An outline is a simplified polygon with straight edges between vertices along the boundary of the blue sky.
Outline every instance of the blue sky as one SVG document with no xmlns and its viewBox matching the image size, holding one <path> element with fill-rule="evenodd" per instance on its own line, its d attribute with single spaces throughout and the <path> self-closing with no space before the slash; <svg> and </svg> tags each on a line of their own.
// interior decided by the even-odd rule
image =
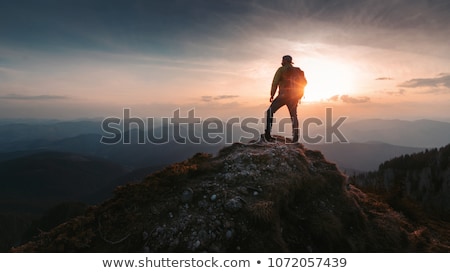
<svg viewBox="0 0 450 273">
<path fill-rule="evenodd" d="M 0 1 L 0 118 L 79 118 L 118 115 L 125 107 L 142 116 L 165 116 L 178 108 L 187 109 L 195 108 L 204 116 L 258 116 L 267 108 L 270 84 L 282 55 L 291 54 L 295 63 L 304 70 L 309 82 L 302 107 L 305 115 L 323 112 L 324 107 L 333 107 L 339 114 L 354 117 L 373 117 L 409 119 L 432 118 L 450 121 L 447 111 L 450 105 L 450 1 L 376 1 L 370 0 L 354 1 L 96 1 Z"/>
</svg>

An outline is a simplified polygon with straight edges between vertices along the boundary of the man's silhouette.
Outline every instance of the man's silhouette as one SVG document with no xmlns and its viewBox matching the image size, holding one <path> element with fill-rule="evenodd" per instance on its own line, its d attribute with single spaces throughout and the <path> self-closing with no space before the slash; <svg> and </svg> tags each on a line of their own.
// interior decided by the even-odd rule
<svg viewBox="0 0 450 273">
<path fill-rule="evenodd" d="M 265 139 L 268 141 L 275 141 L 271 134 L 273 115 L 278 109 L 285 105 L 287 106 L 289 111 L 292 122 L 292 129 L 293 137 L 292 142 L 297 142 L 299 138 L 299 124 L 297 116 L 297 106 L 303 95 L 303 89 L 306 84 L 306 80 L 304 76 L 304 72 L 299 68 L 293 66 L 292 57 L 286 54 L 282 59 L 281 67 L 277 70 L 273 79 L 270 95 L 270 100 L 271 104 L 266 113 L 267 120 L 266 121 Z M 278 95 L 275 99 L 273 98 L 278 88 Z"/>
</svg>

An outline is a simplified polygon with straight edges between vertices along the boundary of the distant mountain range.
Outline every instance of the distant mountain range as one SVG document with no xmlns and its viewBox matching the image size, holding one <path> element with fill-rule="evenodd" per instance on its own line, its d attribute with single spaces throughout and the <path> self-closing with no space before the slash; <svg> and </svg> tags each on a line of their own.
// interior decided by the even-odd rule
<svg viewBox="0 0 450 273">
<path fill-rule="evenodd" d="M 346 121 L 339 128 L 347 139 L 351 142 L 379 142 L 409 147 L 428 148 L 441 147 L 447 145 L 450 139 L 450 123 L 446 122 L 425 119 L 413 121 L 400 120 L 368 119 L 356 121 Z M 0 152 L 17 148 L 20 146 L 8 146 L 7 143 L 19 143 L 22 141 L 53 141 L 88 134 L 104 134 L 101 128 L 101 121 L 86 120 L 58 122 L 54 121 L 28 122 L 25 120 L 19 123 L 6 120 L 0 120 Z M 324 134 L 322 127 L 311 126 L 309 129 L 311 135 L 320 134 Z M 159 126 L 152 129 L 158 133 L 162 130 Z M 237 135 L 242 135 L 242 132 L 236 131 Z M 236 139 L 236 135 L 232 138 Z"/>
<path fill-rule="evenodd" d="M 45 151 L 55 151 L 73 153 L 101 158 L 119 164 L 129 171 L 136 169 L 159 167 L 183 160 L 197 152 L 205 152 L 215 154 L 225 143 L 210 145 L 205 143 L 197 144 L 178 144 L 173 141 L 167 144 L 159 145 L 148 143 L 144 145 L 136 143 L 136 136 L 145 132 L 133 130 L 125 133 L 131 135 L 132 143 L 128 144 L 105 145 L 100 143 L 100 139 L 104 134 L 101 129 L 101 121 L 69 121 L 59 122 L 51 120 L 46 122 L 15 123 L 9 124 L 3 121 L 0 126 L 0 162 Z M 340 129 L 350 143 L 335 143 L 305 144 L 308 148 L 320 150 L 326 155 L 329 160 L 336 162 L 341 169 L 350 172 L 361 172 L 375 170 L 383 162 L 397 156 L 421 151 L 427 148 L 438 148 L 444 146 L 450 142 L 450 123 L 430 120 L 419 120 L 415 121 L 369 119 L 353 122 L 344 122 Z M 245 133 L 238 130 L 233 130 L 233 139 L 237 139 Z M 316 128 L 311 128 L 310 135 L 325 133 Z M 161 134 L 162 127 L 158 127 L 153 130 L 156 135 Z"/>
<path fill-rule="evenodd" d="M 330 160 L 336 163 L 343 170 L 349 173 L 369 171 L 376 170 L 381 163 L 392 158 L 405 154 L 415 153 L 432 148 L 439 148 L 445 146 L 450 143 L 450 123 L 431 120 L 420 120 L 414 121 L 394 120 L 369 119 L 365 120 L 350 122 L 344 122 L 340 128 L 339 128 L 343 135 L 348 139 L 349 143 L 341 143 L 337 142 L 331 143 L 309 144 L 305 144 L 308 148 L 320 150 Z M 309 132 L 313 136 L 324 132 L 317 129 Z"/>
<path fill-rule="evenodd" d="M 368 142 L 379 142 L 406 147 L 427 148 L 435 148 L 442 147 L 450 143 L 450 123 L 425 119 L 413 121 L 395 120 L 369 119 L 353 122 L 344 122 L 341 129 L 344 134 L 351 143 Z"/>
<path fill-rule="evenodd" d="M 379 165 L 385 161 L 401 155 L 419 152 L 425 150 L 425 148 L 419 148 L 399 146 L 383 143 L 369 142 L 367 143 L 343 143 L 321 144 L 317 144 L 313 145 L 305 144 L 306 147 L 310 149 L 319 150 L 325 155 L 328 160 L 335 162 L 340 169 L 348 174 L 378 170 Z"/>
<path fill-rule="evenodd" d="M 65 121 L 63 122 L 54 122 L 32 123 L 18 123 L 2 124 L 0 121 L 0 145 L 5 145 L 9 143 L 27 143 L 27 141 L 48 141 L 57 140 L 84 134 L 101 134 L 102 132 L 99 121 Z M 0 146 L 0 149 L 4 149 L 9 146 Z"/>
<path fill-rule="evenodd" d="M 180 145 L 173 142 L 164 145 L 138 144 L 134 141 L 130 144 L 104 145 L 99 142 L 103 134 L 100 121 L 91 121 L 57 122 L 53 121 L 48 123 L 12 124 L 6 124 L 0 125 L 0 161 L 22 156 L 45 150 L 68 152 L 94 156 L 110 160 L 132 169 L 173 163 L 187 158 L 197 152 L 204 152 L 215 153 L 226 144 L 209 145 L 205 143 Z M 427 148 L 437 148 L 447 145 L 450 141 L 450 123 L 430 120 L 419 120 L 415 121 L 369 119 L 353 122 L 344 122 L 340 130 L 349 141 L 351 145 L 340 143 L 314 145 L 317 149 L 321 149 L 331 160 L 335 160 L 343 168 L 363 171 L 375 169 L 379 164 L 386 160 L 404 153 L 416 152 Z M 324 134 L 323 128 L 310 128 L 310 135 Z M 234 140 L 245 133 L 234 129 L 233 134 Z M 156 136 L 162 132 L 160 127 L 154 129 Z M 137 131 L 127 132 L 136 138 Z"/>
<path fill-rule="evenodd" d="M 107 145 L 100 143 L 101 134 L 85 134 L 53 141 L 31 141 L 16 143 L 11 143 L 6 152 L 0 154 L 0 161 L 44 151 L 56 151 L 74 153 L 106 159 L 121 165 L 129 170 L 154 166 L 162 166 L 186 159 L 197 152 L 201 152 L 216 153 L 223 145 L 194 144 L 190 143 L 185 144 L 171 143 L 160 145 L 148 143 L 144 144 L 139 144 L 135 142 L 128 144 L 121 143 L 114 145 Z M 24 150 L 11 151 L 19 148 L 21 146 L 27 148 Z M 11 145 L 15 147 L 11 150 Z"/>
</svg>

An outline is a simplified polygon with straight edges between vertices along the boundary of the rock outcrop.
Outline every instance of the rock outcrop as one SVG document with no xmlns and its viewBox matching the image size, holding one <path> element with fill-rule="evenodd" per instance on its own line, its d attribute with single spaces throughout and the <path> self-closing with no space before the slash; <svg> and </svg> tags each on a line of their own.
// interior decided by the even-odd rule
<svg viewBox="0 0 450 273">
<path fill-rule="evenodd" d="M 111 199 L 97 206 L 90 207 L 85 214 L 60 225 L 49 232 L 43 232 L 32 241 L 10 250 L 14 252 L 405 252 L 446 252 L 450 250 L 448 238 L 423 224 L 416 224 L 378 199 L 375 195 L 369 195 L 347 182 L 347 177 L 332 163 L 326 160 L 320 152 L 306 149 L 300 144 L 287 144 L 279 137 L 273 144 L 260 141 L 248 144 L 237 143 L 221 150 L 217 156 L 206 154 L 197 154 L 190 159 L 170 166 L 149 176 L 142 182 L 118 187 Z"/>
</svg>

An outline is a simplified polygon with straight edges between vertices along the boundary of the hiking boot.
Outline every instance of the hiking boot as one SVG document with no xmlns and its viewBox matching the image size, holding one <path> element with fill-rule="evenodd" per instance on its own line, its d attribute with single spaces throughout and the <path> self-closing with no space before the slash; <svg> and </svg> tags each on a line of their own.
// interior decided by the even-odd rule
<svg viewBox="0 0 450 273">
<path fill-rule="evenodd" d="M 269 142 L 274 142 L 275 140 L 276 139 L 272 137 L 269 131 L 266 130 L 264 136 L 265 140 Z"/>
</svg>

